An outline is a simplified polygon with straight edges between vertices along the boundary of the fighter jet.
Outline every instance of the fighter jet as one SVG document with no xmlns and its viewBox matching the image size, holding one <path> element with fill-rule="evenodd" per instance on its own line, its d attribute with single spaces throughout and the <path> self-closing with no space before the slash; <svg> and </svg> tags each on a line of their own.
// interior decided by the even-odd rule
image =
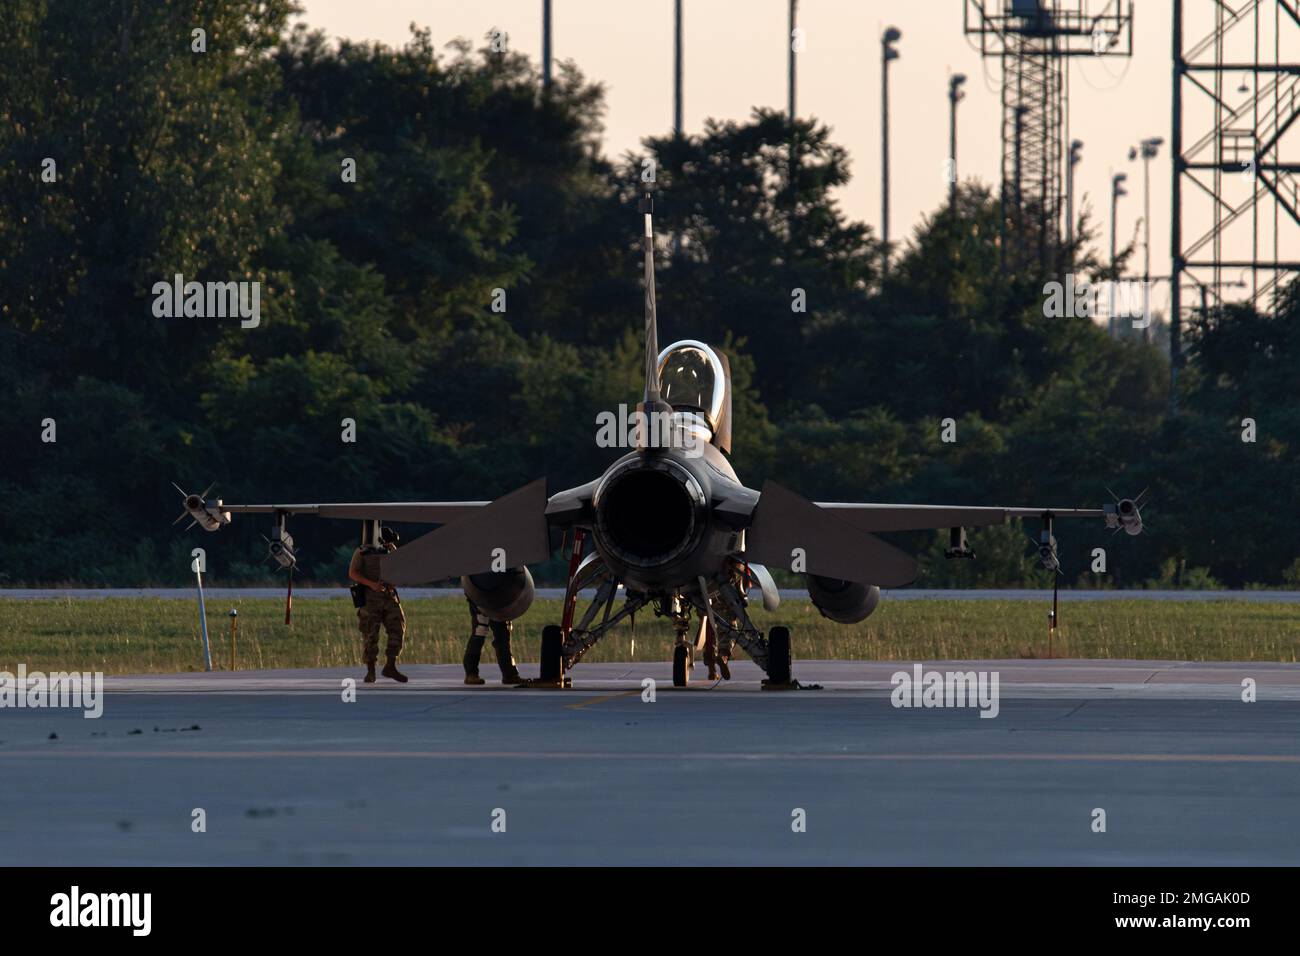
<svg viewBox="0 0 1300 956">
<path fill-rule="evenodd" d="M 375 534 L 381 522 L 398 521 L 441 525 L 382 559 L 382 578 L 395 585 L 421 585 L 458 577 L 467 596 L 494 620 L 514 620 L 530 608 L 535 590 L 528 566 L 550 559 L 556 537 L 572 543 L 561 621 L 543 628 L 538 684 L 569 686 L 569 673 L 607 633 L 645 608 L 668 618 L 674 628 L 673 683 L 686 686 L 698 655 L 714 676 L 730 679 L 729 662 L 736 644 L 767 674 L 764 687 L 794 688 L 790 630 L 780 625 L 763 632 L 749 616 L 749 594 L 757 589 L 766 610 L 776 611 L 781 601 L 769 567 L 780 567 L 804 576 L 811 601 L 825 618 L 848 625 L 862 621 L 878 607 L 882 588 L 900 588 L 915 581 L 918 562 L 877 533 L 949 529 L 948 557 L 972 557 L 964 531 L 1023 518 L 1041 520 L 1040 559 L 1048 571 L 1059 572 L 1053 528 L 1056 518 L 1094 518 L 1134 536 L 1143 530 L 1138 500 L 1122 498 L 1099 509 L 814 502 L 769 479 L 758 491 L 744 485 L 728 460 L 732 442 L 732 392 L 728 359 L 720 349 L 689 338 L 659 349 L 656 309 L 652 201 L 648 194 L 640 202 L 643 224 L 645 366 L 643 399 L 635 408 L 632 446 L 596 479 L 549 496 L 544 477 L 496 500 L 232 505 L 193 494 L 184 499 L 185 513 L 210 532 L 229 523 L 233 514 L 263 513 L 275 515 L 275 543 L 284 540 L 286 515 L 362 519 Z M 578 598 L 590 595 L 584 614 L 577 616 Z"/>
</svg>

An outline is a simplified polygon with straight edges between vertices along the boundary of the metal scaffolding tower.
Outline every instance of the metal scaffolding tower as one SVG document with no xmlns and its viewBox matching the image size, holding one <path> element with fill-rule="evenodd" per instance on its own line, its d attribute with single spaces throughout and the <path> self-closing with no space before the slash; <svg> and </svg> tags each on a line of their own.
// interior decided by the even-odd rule
<svg viewBox="0 0 1300 956">
<path fill-rule="evenodd" d="M 1055 271 L 1061 245 L 1063 175 L 1068 127 L 1068 76 L 1065 59 L 1074 56 L 1130 56 L 1132 51 L 1132 7 L 1121 0 L 1109 0 L 1099 14 L 1090 12 L 1088 0 L 965 0 L 963 13 L 965 34 L 979 38 L 981 56 L 1000 58 L 1002 73 L 1002 185 L 1002 269 L 1016 272 L 1034 265 L 1042 271 Z"/>
<path fill-rule="evenodd" d="M 1176 405 L 1177 372 L 1181 364 L 1182 292 L 1185 279 L 1199 309 L 1220 308 L 1232 297 L 1260 309 L 1270 309 L 1275 291 L 1300 269 L 1300 105 L 1300 0 L 1242 0 L 1189 4 L 1174 0 L 1173 19 L 1172 172 L 1171 403 Z M 1188 46 L 1185 12 L 1198 19 L 1191 25 L 1201 40 Z"/>
</svg>

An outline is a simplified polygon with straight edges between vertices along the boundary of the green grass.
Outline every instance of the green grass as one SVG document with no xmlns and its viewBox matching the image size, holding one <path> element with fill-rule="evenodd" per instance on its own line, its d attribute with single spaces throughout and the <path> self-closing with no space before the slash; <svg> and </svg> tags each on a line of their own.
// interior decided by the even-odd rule
<svg viewBox="0 0 1300 956">
<path fill-rule="evenodd" d="M 123 598 L 98 600 L 0 600 L 0 670 L 12 671 L 22 662 L 31 670 L 97 670 L 109 673 L 179 672 L 203 669 L 196 603 L 180 600 Z M 1047 657 L 1046 601 L 885 601 L 869 620 L 854 626 L 835 625 L 821 618 L 807 601 L 786 601 L 775 614 L 753 611 L 758 626 L 791 626 L 796 659 L 927 659 Z M 1300 606 L 1238 602 L 1172 602 L 1108 601 L 1064 604 L 1052 657 L 1296 661 L 1300 646 Z M 237 666 L 241 669 L 348 666 L 360 659 L 360 639 L 349 599 L 295 601 L 293 627 L 283 625 L 283 602 L 272 599 L 238 600 Z M 444 598 L 404 601 L 408 622 L 406 663 L 458 663 L 470 625 L 464 600 Z M 635 640 L 626 623 L 613 632 L 586 657 L 594 661 L 667 660 L 672 636 L 666 622 L 644 612 L 638 616 Z M 539 600 L 515 626 L 515 654 L 522 661 L 536 662 L 541 628 L 560 619 L 559 601 Z M 208 602 L 208 620 L 215 668 L 229 668 L 229 603 Z"/>
</svg>

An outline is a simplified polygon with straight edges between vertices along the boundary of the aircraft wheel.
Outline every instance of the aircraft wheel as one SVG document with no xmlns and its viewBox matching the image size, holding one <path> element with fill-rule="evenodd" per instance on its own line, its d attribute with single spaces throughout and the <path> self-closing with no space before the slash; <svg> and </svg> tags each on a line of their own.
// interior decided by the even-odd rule
<svg viewBox="0 0 1300 956">
<path fill-rule="evenodd" d="M 540 655 L 540 680 L 559 682 L 562 677 L 562 660 L 563 636 L 561 628 L 557 625 L 549 625 L 543 628 Z"/>
<path fill-rule="evenodd" d="M 690 649 L 685 645 L 679 644 L 674 647 L 673 664 L 673 686 L 678 687 L 688 686 L 691 663 L 690 658 Z"/>
<path fill-rule="evenodd" d="M 791 671 L 792 661 L 790 635 L 788 628 L 780 626 L 770 629 L 768 636 L 768 681 L 773 684 L 788 684 L 791 680 Z"/>
</svg>

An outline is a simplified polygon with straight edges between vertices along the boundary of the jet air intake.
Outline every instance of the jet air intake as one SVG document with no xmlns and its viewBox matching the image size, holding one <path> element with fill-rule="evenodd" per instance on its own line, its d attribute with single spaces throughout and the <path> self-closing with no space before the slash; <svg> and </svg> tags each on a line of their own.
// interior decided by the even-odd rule
<svg viewBox="0 0 1300 956">
<path fill-rule="evenodd" d="M 594 532 L 599 545 L 606 554 L 632 568 L 647 569 L 667 566 L 687 556 L 699 543 L 707 527 L 706 497 L 699 483 L 689 470 L 670 458 L 637 458 L 616 466 L 601 483 L 594 497 L 595 519 Z"/>
</svg>

